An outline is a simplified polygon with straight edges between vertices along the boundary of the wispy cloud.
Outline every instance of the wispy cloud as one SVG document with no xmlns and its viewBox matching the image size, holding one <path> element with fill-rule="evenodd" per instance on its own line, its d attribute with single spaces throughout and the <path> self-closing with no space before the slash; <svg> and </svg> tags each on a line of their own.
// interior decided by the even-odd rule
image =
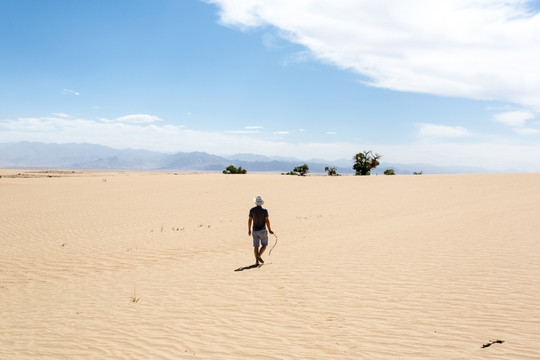
<svg viewBox="0 0 540 360">
<path fill-rule="evenodd" d="M 226 131 L 226 133 L 231 134 L 255 134 L 260 133 L 263 128 L 264 127 L 258 126 L 246 126 L 245 125 L 244 130 L 232 130 Z"/>
<path fill-rule="evenodd" d="M 494 115 L 494 120 L 505 125 L 516 127 L 521 127 L 525 125 L 527 121 L 534 118 L 535 114 L 531 112 L 525 111 L 509 111 L 500 113 Z"/>
<path fill-rule="evenodd" d="M 497 122 L 509 126 L 517 134 L 521 136 L 531 136 L 540 135 L 540 128 L 538 122 L 533 122 L 529 122 L 537 116 L 533 113 L 528 111 L 507 111 L 505 112 L 498 113 L 493 116 L 493 120 Z M 525 125 L 529 124 L 529 126 Z"/>
<path fill-rule="evenodd" d="M 497 100 L 521 105 L 540 113 L 540 73 L 537 65 L 540 61 L 540 13 L 532 11 L 533 0 L 502 1 L 498 0 L 471 1 L 467 0 L 413 0 L 407 1 L 379 0 L 327 2 L 315 0 L 296 1 L 282 0 L 265 1 L 255 0 L 206 0 L 219 6 L 221 24 L 242 29 L 270 25 L 280 30 L 279 35 L 294 43 L 304 46 L 314 58 L 344 69 L 349 69 L 363 76 L 368 85 L 396 90 L 486 100 Z"/>
<path fill-rule="evenodd" d="M 263 34 L 262 39 L 264 45 L 268 48 L 279 48 L 283 45 L 279 44 L 282 43 L 283 39 L 282 38 L 277 36 L 270 32 L 267 32 Z"/>
<path fill-rule="evenodd" d="M 331 131 L 327 131 L 326 134 L 329 135 L 336 135 L 337 133 L 338 132 Z"/>
<path fill-rule="evenodd" d="M 315 60 L 315 59 L 312 53 L 308 51 L 298 51 L 286 57 L 282 62 L 282 66 L 287 66 L 291 64 L 302 63 Z"/>
<path fill-rule="evenodd" d="M 520 135 L 525 136 L 529 136 L 540 135 L 540 129 L 536 128 L 515 128 L 514 131 Z"/>
<path fill-rule="evenodd" d="M 131 123 L 138 124 L 151 123 L 162 120 L 158 117 L 153 115 L 145 114 L 130 114 L 132 115 L 128 115 L 116 118 L 115 121 L 125 123 Z"/>
<path fill-rule="evenodd" d="M 421 137 L 428 138 L 458 138 L 467 137 L 472 134 L 465 128 L 460 126 L 449 126 L 433 124 L 423 123 L 417 124 L 418 129 L 418 133 Z"/>
<path fill-rule="evenodd" d="M 71 116 L 65 113 L 52 113 L 52 115 L 57 117 L 64 118 L 71 118 Z"/>
<path fill-rule="evenodd" d="M 288 135 L 291 133 L 288 131 L 276 131 L 274 132 L 273 133 L 273 134 L 278 135 Z"/>
<path fill-rule="evenodd" d="M 79 92 L 74 90 L 68 89 L 62 89 L 62 93 L 66 95 L 72 95 L 79 96 L 80 94 Z"/>
<path fill-rule="evenodd" d="M 255 134 L 260 133 L 260 131 L 254 130 L 227 130 L 229 131 L 225 131 L 225 133 L 232 134 Z"/>
</svg>

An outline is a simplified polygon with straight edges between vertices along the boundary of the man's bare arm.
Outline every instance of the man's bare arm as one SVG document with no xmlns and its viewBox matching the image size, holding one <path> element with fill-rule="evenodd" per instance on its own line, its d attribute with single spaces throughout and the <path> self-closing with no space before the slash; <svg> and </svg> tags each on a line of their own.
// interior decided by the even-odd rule
<svg viewBox="0 0 540 360">
<path fill-rule="evenodd" d="M 270 234 L 274 234 L 274 233 L 271 229 L 270 222 L 268 217 L 266 217 L 265 220 L 268 230 Z"/>
</svg>

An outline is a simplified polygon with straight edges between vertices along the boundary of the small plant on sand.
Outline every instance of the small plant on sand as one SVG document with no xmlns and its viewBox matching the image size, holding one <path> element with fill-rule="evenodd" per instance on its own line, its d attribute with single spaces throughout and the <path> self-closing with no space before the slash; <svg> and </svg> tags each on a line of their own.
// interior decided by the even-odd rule
<svg viewBox="0 0 540 360">
<path fill-rule="evenodd" d="M 309 167 L 307 164 L 303 164 L 303 165 L 296 167 L 291 171 L 287 173 L 283 174 L 286 175 L 292 175 L 305 176 L 309 171 Z"/>
<path fill-rule="evenodd" d="M 140 298 L 136 296 L 136 293 L 134 288 L 133 296 L 130 299 L 131 302 L 136 303 L 140 300 Z"/>
<path fill-rule="evenodd" d="M 336 167 L 325 167 L 325 171 L 327 172 L 328 176 L 342 176 L 338 173 L 337 172 Z"/>
<path fill-rule="evenodd" d="M 395 173 L 394 169 L 387 169 L 384 171 L 384 175 L 395 175 Z"/>
<path fill-rule="evenodd" d="M 223 169 L 223 174 L 246 174 L 247 172 L 247 170 L 242 168 L 241 166 L 237 168 L 233 165 L 229 165 L 224 171 Z"/>
<path fill-rule="evenodd" d="M 421 172 L 413 172 L 413 175 L 422 175 L 423 173 L 423 171 L 419 171 Z"/>
</svg>

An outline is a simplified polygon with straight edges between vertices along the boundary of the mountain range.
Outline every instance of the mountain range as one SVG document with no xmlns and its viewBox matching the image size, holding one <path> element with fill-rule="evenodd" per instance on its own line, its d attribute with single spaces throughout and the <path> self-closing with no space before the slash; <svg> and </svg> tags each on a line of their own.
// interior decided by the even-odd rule
<svg viewBox="0 0 540 360">
<path fill-rule="evenodd" d="M 319 159 L 306 160 L 282 157 L 269 157 L 257 154 L 238 154 L 227 156 L 221 156 L 200 152 L 182 152 L 171 154 L 143 150 L 123 149 L 117 149 L 95 144 L 61 144 L 33 142 L 0 143 L 0 168 L 38 168 L 73 169 L 130 170 L 167 170 L 190 171 L 223 171 L 228 165 L 240 166 L 250 172 L 288 172 L 303 164 L 308 164 L 311 173 L 324 173 L 324 167 L 336 167 L 339 174 L 354 174 L 352 155 L 350 160 L 344 159 L 333 161 L 327 161 Z M 493 172 L 486 169 L 469 167 L 444 167 L 427 164 L 403 164 L 381 163 L 371 174 L 381 174 L 388 168 L 394 169 L 396 174 L 410 174 L 421 171 L 425 174 L 462 173 L 480 173 Z"/>
</svg>

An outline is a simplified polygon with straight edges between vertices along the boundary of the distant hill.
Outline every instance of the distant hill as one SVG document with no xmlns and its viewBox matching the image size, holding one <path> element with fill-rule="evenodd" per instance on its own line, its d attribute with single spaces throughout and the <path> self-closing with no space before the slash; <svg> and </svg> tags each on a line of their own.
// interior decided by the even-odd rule
<svg viewBox="0 0 540 360">
<path fill-rule="evenodd" d="M 241 166 L 251 172 L 287 172 L 304 163 L 302 160 L 292 161 L 278 160 L 257 154 L 240 154 L 236 160 L 234 156 L 225 157 L 199 152 L 168 154 L 143 150 L 124 149 L 120 150 L 104 146 L 91 144 L 54 144 L 30 142 L 20 142 L 14 143 L 0 144 L 0 168 L 47 168 L 72 169 L 165 170 L 214 171 L 222 171 L 229 165 Z M 324 168 L 327 164 L 309 163 L 311 173 L 324 172 Z"/>
<path fill-rule="evenodd" d="M 309 165 L 310 173 L 324 173 L 325 166 L 335 166 L 339 174 L 352 174 L 352 159 L 348 160 L 343 159 L 332 162 L 326 162 L 322 160 L 305 160 L 281 157 L 271 157 L 255 154 L 238 154 L 225 157 L 201 152 L 197 152 L 169 154 L 144 150 L 123 149 L 121 150 L 94 144 L 57 144 L 33 142 L 0 143 L 0 168 L 34 168 L 79 169 L 127 170 L 168 170 L 191 171 L 222 171 L 229 165 L 240 166 L 250 172 L 288 172 L 296 167 L 305 163 Z M 421 171 L 425 174 L 462 173 L 485 173 L 490 171 L 482 168 L 462 167 L 442 167 L 426 164 L 401 164 L 381 163 L 371 174 L 383 174 L 384 170 L 391 168 L 395 170 L 395 174 L 410 174 Z"/>
<path fill-rule="evenodd" d="M 99 145 L 87 144 L 55 144 L 31 142 L 21 142 L 17 143 L 0 144 L 0 167 L 7 168 L 62 168 L 85 169 L 150 169 L 154 168 L 154 164 L 159 163 L 164 156 L 163 154 L 142 150 L 119 150 Z"/>
</svg>

